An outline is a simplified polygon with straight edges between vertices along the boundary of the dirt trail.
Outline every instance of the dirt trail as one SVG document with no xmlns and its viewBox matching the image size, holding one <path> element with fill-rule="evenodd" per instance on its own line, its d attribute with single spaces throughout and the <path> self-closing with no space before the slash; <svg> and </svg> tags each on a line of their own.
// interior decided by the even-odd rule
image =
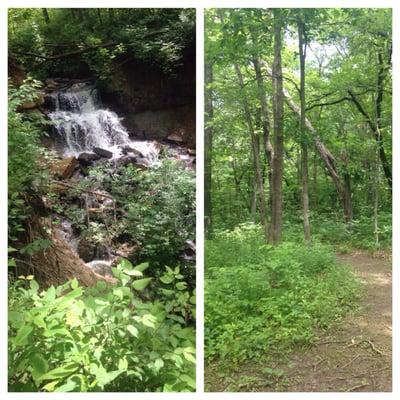
<svg viewBox="0 0 400 400">
<path fill-rule="evenodd" d="M 266 375 L 260 365 L 243 365 L 238 373 L 218 380 L 216 366 L 212 366 L 207 374 L 211 379 L 206 379 L 206 390 L 215 391 L 248 391 L 267 392 L 276 391 L 299 392 L 390 392 L 392 388 L 392 321 L 391 260 L 387 257 L 374 257 L 367 253 L 360 251 L 337 256 L 340 262 L 350 265 L 361 281 L 363 294 L 360 303 L 360 309 L 348 315 L 336 330 L 329 332 L 320 338 L 313 347 L 303 351 L 297 351 L 268 365 L 275 370 L 282 370 L 283 374 L 279 376 Z"/>
</svg>

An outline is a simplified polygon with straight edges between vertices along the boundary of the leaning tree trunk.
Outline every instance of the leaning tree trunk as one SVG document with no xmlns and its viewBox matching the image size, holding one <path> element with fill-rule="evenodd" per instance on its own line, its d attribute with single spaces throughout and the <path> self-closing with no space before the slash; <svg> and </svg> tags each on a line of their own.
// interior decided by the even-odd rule
<svg viewBox="0 0 400 400">
<path fill-rule="evenodd" d="M 345 198 L 344 185 L 340 177 L 336 167 L 336 162 L 335 158 L 329 150 L 321 140 L 316 130 L 307 117 L 305 119 L 305 125 L 307 129 L 311 134 L 314 145 L 324 164 L 326 169 L 334 184 L 342 203 L 344 211 L 344 217 L 346 222 L 350 222 L 349 215 L 346 209 L 346 203 Z M 301 114 L 301 109 L 293 100 L 291 96 L 287 90 L 283 88 L 283 94 L 286 102 L 291 111 L 297 115 L 300 120 Z M 268 65 L 263 60 L 262 64 L 266 67 L 267 71 L 270 75 L 273 75 Z"/>
<path fill-rule="evenodd" d="M 273 89 L 274 105 L 273 109 L 274 119 L 274 154 L 273 163 L 272 186 L 272 204 L 271 227 L 271 241 L 276 244 L 280 242 L 282 237 L 282 220 L 283 198 L 282 182 L 283 180 L 283 164 L 284 142 L 283 130 L 284 126 L 283 115 L 283 104 L 284 98 L 281 60 L 282 34 L 282 23 L 279 9 L 274 9 L 273 13 L 274 17 L 274 46 L 273 81 Z"/>
</svg>

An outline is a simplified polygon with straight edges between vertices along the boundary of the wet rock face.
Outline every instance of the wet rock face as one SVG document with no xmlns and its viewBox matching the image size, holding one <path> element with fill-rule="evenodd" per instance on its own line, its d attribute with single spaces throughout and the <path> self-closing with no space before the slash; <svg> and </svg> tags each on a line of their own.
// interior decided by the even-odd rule
<svg viewBox="0 0 400 400">
<path fill-rule="evenodd" d="M 187 50 L 182 62 L 182 66 L 178 68 L 169 76 L 155 66 L 151 66 L 136 60 L 126 62 L 116 69 L 112 79 L 108 86 L 101 91 L 101 96 L 105 105 L 114 110 L 124 118 L 124 124 L 130 133 L 140 140 L 163 140 L 175 132 L 179 132 L 183 140 L 182 144 L 195 147 L 195 48 L 194 44 Z"/>
<path fill-rule="evenodd" d="M 77 251 L 79 256 L 84 262 L 88 262 L 92 261 L 95 257 L 96 253 L 96 246 L 92 243 L 85 239 L 81 239 L 78 244 Z"/>
</svg>

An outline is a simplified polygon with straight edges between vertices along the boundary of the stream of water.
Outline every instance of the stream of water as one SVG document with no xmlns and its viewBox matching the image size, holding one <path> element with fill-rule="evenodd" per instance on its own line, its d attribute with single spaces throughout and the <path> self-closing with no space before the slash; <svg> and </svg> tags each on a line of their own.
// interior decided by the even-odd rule
<svg viewBox="0 0 400 400">
<path fill-rule="evenodd" d="M 122 156 L 124 147 L 129 147 L 139 152 L 145 164 L 150 166 L 157 163 L 159 149 L 156 142 L 148 141 L 139 141 L 131 140 L 127 131 L 116 113 L 103 107 L 97 90 L 94 86 L 83 83 L 78 83 L 73 85 L 67 90 L 51 92 L 50 97 L 53 110 L 48 115 L 52 122 L 59 139 L 64 146 L 64 157 L 75 156 L 85 152 L 92 152 L 97 147 L 111 152 L 114 159 Z"/>
</svg>

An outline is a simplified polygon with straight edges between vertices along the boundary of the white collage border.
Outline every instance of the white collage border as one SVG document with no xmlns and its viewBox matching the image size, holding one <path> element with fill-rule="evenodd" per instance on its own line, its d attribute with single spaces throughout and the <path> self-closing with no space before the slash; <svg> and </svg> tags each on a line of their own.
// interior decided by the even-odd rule
<svg viewBox="0 0 400 400">
<path fill-rule="evenodd" d="M 393 393 L 387 393 L 204 393 L 203 329 L 204 317 L 204 253 L 203 222 L 204 202 L 203 197 L 204 189 L 203 178 L 204 164 L 203 153 L 204 149 L 203 134 L 204 122 L 203 118 L 204 102 L 204 8 L 224 7 L 229 8 L 235 7 L 256 8 L 270 7 L 291 8 L 301 7 L 306 8 L 356 8 L 360 7 L 393 8 L 393 87 L 394 91 L 393 102 L 393 174 L 394 180 L 393 205 L 399 204 L 400 177 L 400 168 L 398 155 L 400 151 L 400 140 L 399 136 L 400 120 L 400 2 L 396 0 L 269 0 L 260 1 L 248 0 L 158 0 L 115 0 L 111 3 L 104 0 L 89 1 L 85 0 L 54 1 L 2 0 L 0 4 L 0 80 L 1 84 L 0 101 L 1 124 L 0 133 L 0 217 L 1 261 L 0 268 L 0 399 L 39 399 L 43 397 L 54 399 L 120 398 L 145 399 L 238 399 L 323 400 L 361 399 L 365 400 L 396 399 L 400 398 L 400 320 L 399 304 L 400 298 L 398 285 L 399 273 L 395 267 L 400 258 L 399 236 L 400 208 L 393 207 L 393 340 Z M 196 368 L 197 386 L 197 393 L 11 393 L 7 393 L 7 233 L 7 12 L 7 7 L 88 7 L 111 7 L 123 7 L 131 8 L 148 7 L 181 7 L 196 8 L 197 19 L 196 36 L 197 49 L 196 76 L 196 102 L 197 190 L 196 194 L 197 206 L 197 275 L 196 279 L 197 305 L 197 344 L 197 364 Z"/>
</svg>

